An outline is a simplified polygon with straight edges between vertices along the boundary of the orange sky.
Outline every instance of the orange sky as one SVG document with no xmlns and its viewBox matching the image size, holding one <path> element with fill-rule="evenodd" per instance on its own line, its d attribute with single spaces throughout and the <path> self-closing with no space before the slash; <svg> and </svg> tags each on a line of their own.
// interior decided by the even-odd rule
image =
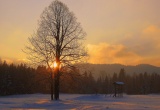
<svg viewBox="0 0 160 110">
<path fill-rule="evenodd" d="M 88 47 L 88 52 L 90 56 L 87 62 L 94 63 L 105 63 L 109 64 L 114 63 L 119 63 L 127 65 L 136 65 L 142 63 L 152 64 L 153 65 L 160 66 L 160 16 L 159 12 L 160 8 L 160 0 L 60 0 L 63 2 L 73 11 L 87 34 L 85 45 Z M 20 62 L 26 60 L 26 55 L 21 51 L 27 43 L 27 39 L 36 29 L 38 20 L 44 8 L 50 4 L 52 0 L 1 0 L 0 9 L 0 58 L 12 62 Z"/>
</svg>

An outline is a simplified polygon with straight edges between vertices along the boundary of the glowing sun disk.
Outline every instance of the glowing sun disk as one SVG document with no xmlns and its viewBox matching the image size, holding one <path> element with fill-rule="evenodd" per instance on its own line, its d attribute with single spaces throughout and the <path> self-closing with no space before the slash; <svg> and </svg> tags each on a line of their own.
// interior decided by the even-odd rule
<svg viewBox="0 0 160 110">
<path fill-rule="evenodd" d="M 56 68 L 57 67 L 57 63 L 55 62 L 54 61 L 53 67 Z"/>
</svg>

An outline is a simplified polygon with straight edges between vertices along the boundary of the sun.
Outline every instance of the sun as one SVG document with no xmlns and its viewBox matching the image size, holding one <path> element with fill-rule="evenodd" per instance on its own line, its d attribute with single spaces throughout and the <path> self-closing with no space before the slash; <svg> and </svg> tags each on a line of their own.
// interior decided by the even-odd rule
<svg viewBox="0 0 160 110">
<path fill-rule="evenodd" d="M 56 68 L 58 66 L 55 60 L 50 66 L 52 68 Z"/>
<path fill-rule="evenodd" d="M 56 60 L 53 65 L 54 68 L 58 67 L 57 66 Z"/>
</svg>

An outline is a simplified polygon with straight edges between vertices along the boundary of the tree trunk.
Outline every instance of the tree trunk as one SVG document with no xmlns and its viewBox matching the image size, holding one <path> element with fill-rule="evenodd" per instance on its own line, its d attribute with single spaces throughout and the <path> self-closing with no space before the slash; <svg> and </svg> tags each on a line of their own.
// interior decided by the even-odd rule
<svg viewBox="0 0 160 110">
<path fill-rule="evenodd" d="M 55 83 L 54 88 L 54 98 L 55 100 L 59 100 L 59 82 L 60 78 L 59 73 L 59 69 L 56 69 L 55 73 L 56 71 L 55 76 L 55 80 L 54 85 Z"/>
<path fill-rule="evenodd" d="M 58 75 L 56 79 L 55 77 L 55 81 L 54 92 L 54 98 L 55 100 L 59 100 L 59 80 Z"/>
<path fill-rule="evenodd" d="M 50 80 L 52 80 L 51 83 L 51 100 L 53 100 L 53 79 Z"/>
</svg>

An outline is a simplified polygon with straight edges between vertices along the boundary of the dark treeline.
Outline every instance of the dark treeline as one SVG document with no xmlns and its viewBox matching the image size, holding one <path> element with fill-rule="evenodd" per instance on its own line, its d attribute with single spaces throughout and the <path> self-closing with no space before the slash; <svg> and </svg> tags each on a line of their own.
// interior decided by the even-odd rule
<svg viewBox="0 0 160 110">
<path fill-rule="evenodd" d="M 65 72 L 61 77 L 60 82 L 60 92 L 63 93 L 70 93 L 91 94 L 95 94 L 99 93 L 106 94 L 112 94 L 114 91 L 113 82 L 118 81 L 124 82 L 125 83 L 124 88 L 124 92 L 128 94 L 145 94 L 156 93 L 160 93 L 160 87 L 159 89 L 160 79 L 160 75 L 156 73 L 148 74 L 150 73 L 142 73 L 130 75 L 126 74 L 125 70 L 121 69 L 119 73 L 114 73 L 113 76 L 101 75 L 96 81 L 91 72 L 85 72 L 81 75 L 78 70 L 74 68 L 74 70 Z M 0 62 L 0 95 L 24 94 L 41 93 L 50 93 L 50 84 L 49 73 L 46 67 L 42 66 L 39 66 L 35 69 L 28 67 L 27 66 L 23 64 L 17 65 L 12 64 L 8 64 L 5 62 Z"/>
<path fill-rule="evenodd" d="M 156 93 L 160 93 L 160 89 L 159 86 L 160 82 L 159 78 L 160 80 L 160 75 L 156 73 L 146 73 L 148 72 L 142 73 L 133 73 L 132 75 L 130 74 L 126 74 L 125 69 L 122 68 L 118 74 L 116 73 L 113 74 L 113 76 L 101 76 L 98 78 L 97 83 L 99 85 L 98 89 L 99 87 L 98 91 L 101 93 L 112 94 L 114 91 L 113 82 L 123 82 L 125 83 L 123 89 L 124 87 L 124 92 L 128 94 L 147 94 Z"/>
</svg>

